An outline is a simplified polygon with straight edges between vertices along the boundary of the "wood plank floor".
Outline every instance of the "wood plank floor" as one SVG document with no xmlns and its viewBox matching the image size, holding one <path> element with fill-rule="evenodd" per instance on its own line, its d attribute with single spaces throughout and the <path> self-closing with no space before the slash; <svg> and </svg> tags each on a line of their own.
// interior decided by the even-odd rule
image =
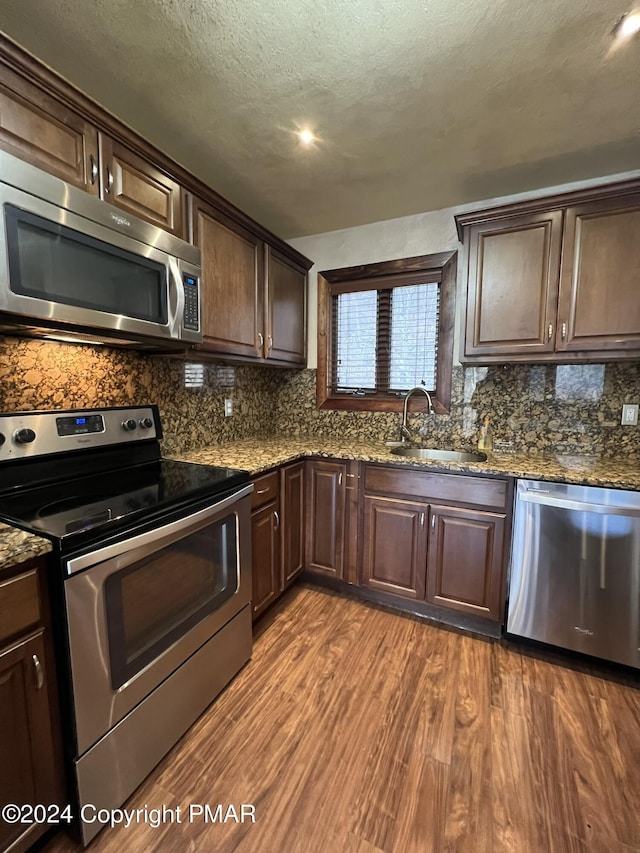
<svg viewBox="0 0 640 853">
<path fill-rule="evenodd" d="M 424 853 L 444 851 L 530 853 L 621 853 L 640 850 L 640 691 L 638 684 L 561 666 L 521 649 L 447 630 L 307 586 L 295 586 L 260 623 L 251 662 L 130 799 L 126 808 L 182 807 L 183 822 L 154 828 L 144 824 L 102 831 L 89 849 L 103 853 L 186 851 L 261 853 Z M 209 823 L 187 820 L 189 804 L 255 804 L 256 823 Z M 79 849 L 61 834 L 46 845 L 46 853 L 65 853 Z"/>
</svg>

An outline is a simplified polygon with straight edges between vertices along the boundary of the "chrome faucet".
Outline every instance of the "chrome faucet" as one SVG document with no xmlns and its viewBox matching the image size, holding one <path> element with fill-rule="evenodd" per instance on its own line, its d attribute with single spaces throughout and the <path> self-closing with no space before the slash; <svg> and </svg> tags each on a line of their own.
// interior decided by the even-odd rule
<svg viewBox="0 0 640 853">
<path fill-rule="evenodd" d="M 403 411 L 403 416 L 400 431 L 401 441 L 412 440 L 412 434 L 407 425 L 408 405 L 409 400 L 414 393 L 419 391 L 425 394 L 428 401 L 428 414 L 435 415 L 435 410 L 433 405 L 431 396 L 424 386 L 417 386 L 408 391 L 405 397 Z"/>
</svg>

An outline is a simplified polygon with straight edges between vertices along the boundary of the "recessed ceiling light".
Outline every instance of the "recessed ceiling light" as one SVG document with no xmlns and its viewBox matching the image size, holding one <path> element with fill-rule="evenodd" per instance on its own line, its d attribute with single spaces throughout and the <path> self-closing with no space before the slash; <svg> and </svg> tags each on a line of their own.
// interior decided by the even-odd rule
<svg viewBox="0 0 640 853">
<path fill-rule="evenodd" d="M 315 142 L 315 137 L 311 130 L 307 129 L 304 129 L 298 132 L 298 136 L 301 142 L 306 145 L 310 145 L 314 140 Z"/>
<path fill-rule="evenodd" d="M 632 11 L 622 16 L 615 27 L 613 33 L 616 39 L 621 40 L 627 40 L 640 32 L 640 11 Z"/>
</svg>

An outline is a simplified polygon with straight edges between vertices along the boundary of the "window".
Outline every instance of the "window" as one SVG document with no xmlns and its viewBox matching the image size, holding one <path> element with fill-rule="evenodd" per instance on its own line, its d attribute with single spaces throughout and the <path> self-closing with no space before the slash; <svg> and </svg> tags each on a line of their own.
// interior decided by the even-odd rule
<svg viewBox="0 0 640 853">
<path fill-rule="evenodd" d="M 326 271 L 319 274 L 318 359 L 318 406 L 322 408 L 393 411 L 401 409 L 406 391 L 421 384 L 433 395 L 437 413 L 449 411 L 450 400 L 456 256 L 454 252 L 386 262 L 369 266 Z"/>
</svg>

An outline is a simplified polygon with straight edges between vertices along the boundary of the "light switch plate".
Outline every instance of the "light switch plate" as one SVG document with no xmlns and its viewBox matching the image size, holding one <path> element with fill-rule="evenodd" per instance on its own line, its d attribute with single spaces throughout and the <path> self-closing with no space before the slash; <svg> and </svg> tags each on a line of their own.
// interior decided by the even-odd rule
<svg viewBox="0 0 640 853">
<path fill-rule="evenodd" d="M 638 404 L 623 404 L 622 411 L 621 424 L 626 426 L 637 425 L 638 423 L 638 412 L 639 408 Z"/>
<path fill-rule="evenodd" d="M 233 400 L 228 398 L 224 400 L 224 413 L 225 417 L 229 417 L 233 415 Z"/>
</svg>

